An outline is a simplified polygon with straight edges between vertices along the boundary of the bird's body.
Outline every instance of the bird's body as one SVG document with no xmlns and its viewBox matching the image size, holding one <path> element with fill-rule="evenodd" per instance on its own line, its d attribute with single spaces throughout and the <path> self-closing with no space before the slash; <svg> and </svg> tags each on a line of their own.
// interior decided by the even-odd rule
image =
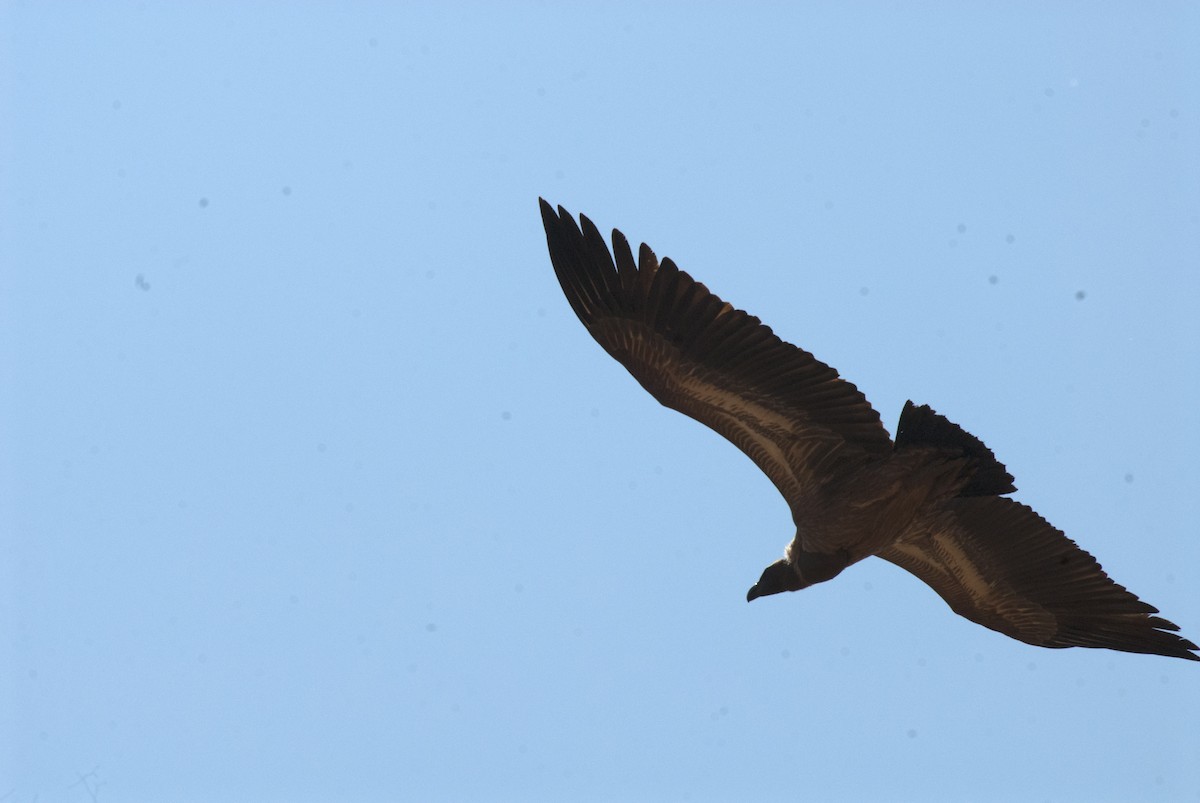
<svg viewBox="0 0 1200 803">
<path fill-rule="evenodd" d="M 828 580 L 846 566 L 876 554 L 887 546 L 913 536 L 935 525 L 945 503 L 965 484 L 967 461 L 960 457 L 946 455 L 935 449 L 920 448 L 892 454 L 845 471 L 828 481 L 807 498 L 796 519 L 797 534 L 787 549 L 786 560 L 805 585 Z M 845 560 L 832 575 L 833 564 L 821 557 L 835 556 Z"/>
<path fill-rule="evenodd" d="M 772 480 L 790 506 L 797 532 L 782 559 L 768 566 L 746 597 L 752 599 L 830 580 L 849 565 L 874 555 L 901 566 L 931 586 L 959 615 L 1027 643 L 1047 647 L 1087 646 L 1200 660 L 1196 645 L 1174 633 L 1178 628 L 1110 578 L 1090 555 L 1027 507 L 1004 496 L 1016 490 L 1012 478 L 984 443 L 926 406 L 906 402 L 893 443 L 879 417 L 857 388 L 810 354 L 781 340 L 757 319 L 729 305 L 643 244 L 636 263 L 625 237 L 614 229 L 611 254 L 595 225 L 581 215 L 582 231 L 566 210 L 540 202 L 552 263 L 568 301 L 591 335 L 661 403 L 708 425 L 746 453 Z"/>
</svg>

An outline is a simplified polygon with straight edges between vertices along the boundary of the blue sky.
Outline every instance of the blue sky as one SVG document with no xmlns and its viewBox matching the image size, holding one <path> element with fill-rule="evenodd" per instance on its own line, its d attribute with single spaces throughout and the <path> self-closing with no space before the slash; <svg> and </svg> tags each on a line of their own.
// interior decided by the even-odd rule
<svg viewBox="0 0 1200 803">
<path fill-rule="evenodd" d="M 856 565 L 830 584 L 745 604 L 745 591 L 794 534 L 786 505 L 748 459 L 703 426 L 659 406 L 582 330 L 551 272 L 536 203 L 538 195 L 652 247 L 858 384 L 892 429 L 905 398 L 931 405 L 982 438 L 1017 477 L 1018 495 L 1098 557 L 1112 575 L 1200 639 L 1200 508 L 1195 401 L 1200 395 L 1200 13 L 1191 3 L 661 4 L 294 4 L 260 3 L 3 4 L 0 15 L 0 634 L 0 798 L 6 801 L 439 800 L 1200 800 L 1200 674 L 1186 661 L 1088 650 L 1040 651 L 961 620 L 915 578 L 877 559 Z"/>
</svg>

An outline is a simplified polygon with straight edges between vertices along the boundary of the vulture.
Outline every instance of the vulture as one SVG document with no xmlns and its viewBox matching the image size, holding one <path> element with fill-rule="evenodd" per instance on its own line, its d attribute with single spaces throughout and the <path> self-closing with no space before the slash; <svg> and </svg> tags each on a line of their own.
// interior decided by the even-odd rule
<svg viewBox="0 0 1200 803">
<path fill-rule="evenodd" d="M 591 336 L 659 402 L 712 428 L 744 452 L 771 480 L 790 506 L 796 532 L 783 557 L 768 566 L 747 593 L 747 601 L 828 581 L 852 564 L 874 555 L 899 566 L 932 587 L 958 615 L 1022 642 L 1047 648 L 1090 647 L 1198 660 L 1197 645 L 1177 634 L 1178 627 L 1108 576 L 1095 559 L 1026 505 L 1007 497 L 1016 490 L 1012 476 L 982 441 L 927 406 L 905 403 L 893 441 L 859 388 L 804 350 L 784 341 L 757 318 L 723 301 L 667 258 L 661 261 L 642 243 L 636 259 L 623 233 L 613 229 L 611 253 L 598 228 L 583 214 L 577 223 L 568 211 L 539 200 L 552 265 L 569 304 Z"/>
</svg>

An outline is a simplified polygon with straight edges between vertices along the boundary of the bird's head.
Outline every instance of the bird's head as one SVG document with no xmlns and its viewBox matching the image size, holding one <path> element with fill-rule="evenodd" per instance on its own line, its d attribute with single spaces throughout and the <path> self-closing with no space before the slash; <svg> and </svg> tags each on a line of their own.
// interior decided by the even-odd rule
<svg viewBox="0 0 1200 803">
<path fill-rule="evenodd" d="M 808 583 L 804 581 L 786 559 L 780 559 L 766 568 L 757 583 L 751 587 L 747 594 L 747 602 L 751 601 L 759 597 L 775 594 L 786 591 L 794 591 L 807 587 Z"/>
</svg>

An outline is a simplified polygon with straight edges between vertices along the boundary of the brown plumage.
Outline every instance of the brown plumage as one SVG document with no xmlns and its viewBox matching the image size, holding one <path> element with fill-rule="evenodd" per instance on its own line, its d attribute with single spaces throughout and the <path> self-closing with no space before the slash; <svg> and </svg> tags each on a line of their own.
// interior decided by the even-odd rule
<svg viewBox="0 0 1200 803">
<path fill-rule="evenodd" d="M 1174 633 L 1178 628 L 1106 575 L 1095 559 L 1029 508 L 1004 496 L 1016 490 L 1011 476 L 981 441 L 927 407 L 906 402 L 893 444 L 874 409 L 857 388 L 807 352 L 781 340 L 757 318 L 727 304 L 665 258 L 661 263 L 643 243 L 636 263 L 626 238 L 614 229 L 611 252 L 593 222 L 580 215 L 581 228 L 563 207 L 556 211 L 542 199 L 540 203 L 552 264 L 570 305 L 592 336 L 662 404 L 698 420 L 733 442 L 772 480 L 791 508 L 797 531 L 783 558 L 768 566 L 746 599 L 799 589 L 833 578 L 848 565 L 873 555 L 897 564 L 927 583 L 960 615 L 1013 638 L 1042 647 L 1094 647 L 1199 660 L 1196 644 Z"/>
</svg>

